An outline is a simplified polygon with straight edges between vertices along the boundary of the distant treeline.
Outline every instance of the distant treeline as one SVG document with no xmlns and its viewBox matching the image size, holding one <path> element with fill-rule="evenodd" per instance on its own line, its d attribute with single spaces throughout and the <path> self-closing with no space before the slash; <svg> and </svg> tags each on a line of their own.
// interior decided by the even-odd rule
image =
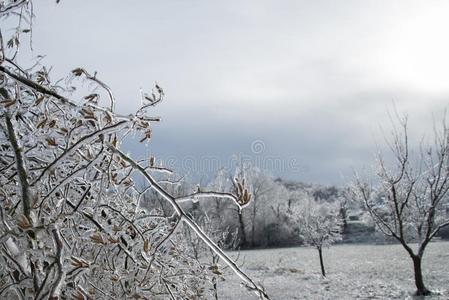
<svg viewBox="0 0 449 300">
<path fill-rule="evenodd" d="M 174 195 L 185 195 L 193 193 L 199 189 L 203 191 L 217 191 L 225 193 L 233 193 L 235 188 L 233 182 L 236 177 L 243 178 L 251 193 L 251 201 L 248 206 L 241 210 L 232 201 L 217 198 L 201 199 L 197 202 L 184 204 L 186 210 L 203 226 L 217 229 L 227 235 L 223 240 L 223 247 L 244 249 L 253 248 L 279 247 L 296 246 L 301 245 L 302 241 L 294 225 L 290 222 L 289 211 L 293 206 L 299 205 L 306 199 L 311 198 L 315 201 L 332 203 L 339 206 L 339 215 L 342 220 L 343 242 L 383 242 L 383 237 L 375 232 L 374 225 L 367 216 L 361 204 L 354 202 L 346 189 L 334 186 L 327 186 L 284 180 L 272 177 L 265 172 L 255 167 L 248 166 L 231 171 L 220 170 L 206 186 L 199 186 L 183 181 L 176 184 L 170 184 L 168 187 Z M 145 202 L 147 207 L 162 207 L 167 215 L 171 214 L 171 208 L 164 206 L 162 199 L 158 199 L 158 196 L 149 194 Z"/>
</svg>

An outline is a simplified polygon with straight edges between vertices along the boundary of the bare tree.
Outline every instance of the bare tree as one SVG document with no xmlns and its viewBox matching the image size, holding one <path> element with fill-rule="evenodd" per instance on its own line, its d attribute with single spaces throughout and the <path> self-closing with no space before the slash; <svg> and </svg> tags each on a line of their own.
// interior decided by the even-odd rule
<svg viewBox="0 0 449 300">
<path fill-rule="evenodd" d="M 381 232 L 387 236 L 395 239 L 401 244 L 413 261 L 416 290 L 416 295 L 427 295 L 431 293 L 424 284 L 422 272 L 422 262 L 425 250 L 429 243 L 438 233 L 443 228 L 449 225 L 449 217 L 444 208 L 448 201 L 449 179 L 449 132 L 445 119 L 439 128 L 435 125 L 433 142 L 426 145 L 422 143 L 419 151 L 414 152 L 410 150 L 407 123 L 407 117 L 398 117 L 399 126 L 395 126 L 392 135 L 392 139 L 387 141 L 394 161 L 389 165 L 382 154 L 378 155 L 378 170 L 375 185 L 357 176 L 353 187 L 356 197 L 362 201 Z M 411 244 L 417 242 L 417 247 Z"/>
<path fill-rule="evenodd" d="M 290 211 L 290 218 L 292 223 L 294 224 L 305 244 L 315 247 L 318 251 L 322 276 L 326 276 L 322 251 L 324 247 L 328 247 L 341 239 L 342 222 L 339 216 L 339 206 L 333 203 L 323 202 L 319 203 L 310 197 L 301 200 L 299 205 L 292 207 Z"/>
<path fill-rule="evenodd" d="M 193 299 L 199 297 L 195 288 L 204 277 L 201 266 L 193 264 L 186 252 L 188 248 L 178 229 L 184 223 L 233 271 L 241 278 L 245 286 L 262 298 L 269 299 L 264 290 L 242 271 L 204 232 L 181 207 L 179 203 L 215 197 L 230 200 L 241 209 L 249 203 L 250 198 L 244 185 L 236 194 L 198 191 L 188 195 L 174 196 L 163 186 L 172 184 L 170 178 L 164 175 L 173 172 L 155 164 L 152 158 L 138 161 L 123 152 L 119 147 L 129 134 L 137 136 L 145 143 L 151 140 L 153 124 L 160 118 L 150 116 L 148 111 L 164 99 L 164 92 L 158 84 L 147 94 L 142 94 L 142 106 L 133 114 L 124 116 L 115 111 L 115 98 L 111 90 L 97 75 L 82 68 L 75 68 L 67 80 L 69 86 L 62 86 L 52 83 L 49 70 L 38 61 L 31 67 L 20 67 L 17 60 L 22 36 L 30 33 L 33 3 L 29 0 L 20 1 L 6 0 L 0 2 L 0 18 L 16 21 L 17 27 L 6 36 L 0 31 L 0 261 L 0 297 L 10 299 L 50 299 L 73 298 L 77 299 L 108 298 L 160 299 L 185 297 Z M 143 208 L 141 203 L 150 189 L 172 207 L 168 214 L 158 207 Z M 85 94 L 81 99 L 73 99 L 68 96 L 76 87 L 78 94 Z M 134 182 L 139 175 L 147 184 L 140 189 Z"/>
<path fill-rule="evenodd" d="M 262 211 L 270 208 L 269 203 L 273 203 L 277 200 L 275 196 L 272 192 L 275 190 L 275 184 L 273 180 L 265 173 L 261 170 L 255 167 L 253 167 L 247 172 L 248 184 L 252 192 L 252 201 L 249 208 L 251 208 L 250 212 L 251 232 L 251 245 L 252 247 L 256 246 L 256 230 L 258 226 L 259 219 L 266 220 L 265 211 Z M 265 226 L 259 226 L 264 229 Z"/>
</svg>

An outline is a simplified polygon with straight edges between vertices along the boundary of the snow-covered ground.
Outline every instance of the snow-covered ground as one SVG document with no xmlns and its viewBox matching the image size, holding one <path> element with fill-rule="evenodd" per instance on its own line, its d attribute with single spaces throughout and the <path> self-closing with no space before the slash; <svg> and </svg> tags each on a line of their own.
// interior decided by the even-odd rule
<svg viewBox="0 0 449 300">
<path fill-rule="evenodd" d="M 263 284 L 272 299 L 413 299 L 414 285 L 411 260 L 400 245 L 338 245 L 325 250 L 324 255 L 326 269 L 328 276 L 324 280 L 320 275 L 319 263 L 317 251 L 311 248 L 294 248 L 259 250 L 241 251 L 239 260 L 248 274 Z M 436 291 L 440 294 L 425 299 L 449 299 L 449 242 L 438 242 L 431 243 L 426 251 L 423 265 L 425 282 L 432 291 Z M 239 279 L 229 273 L 225 281 L 219 283 L 220 299 L 256 299 L 239 285 Z"/>
</svg>

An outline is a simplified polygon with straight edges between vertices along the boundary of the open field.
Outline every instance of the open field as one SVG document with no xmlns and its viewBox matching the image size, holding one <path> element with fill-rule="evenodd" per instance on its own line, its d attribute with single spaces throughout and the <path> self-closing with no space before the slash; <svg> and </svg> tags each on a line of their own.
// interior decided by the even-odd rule
<svg viewBox="0 0 449 300">
<path fill-rule="evenodd" d="M 321 278 L 317 251 L 311 248 L 291 248 L 241 251 L 239 261 L 244 263 L 244 269 L 254 278 L 262 283 L 265 287 L 272 299 L 413 299 L 414 284 L 411 261 L 400 245 L 338 245 L 324 251 L 325 264 L 328 275 L 326 279 Z M 425 299 L 449 299 L 449 242 L 436 242 L 429 245 L 425 255 L 423 265 L 425 281 L 428 287 L 439 294 Z M 227 276 L 226 281 L 220 283 L 220 288 L 221 299 L 255 299 L 239 285 L 239 280 L 234 276 Z"/>
</svg>

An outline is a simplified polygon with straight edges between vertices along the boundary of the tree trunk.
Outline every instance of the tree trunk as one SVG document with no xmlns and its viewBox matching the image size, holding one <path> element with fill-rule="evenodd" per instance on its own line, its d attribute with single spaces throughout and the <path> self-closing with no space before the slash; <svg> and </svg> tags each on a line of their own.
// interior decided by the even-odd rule
<svg viewBox="0 0 449 300">
<path fill-rule="evenodd" d="M 342 234 L 346 234 L 348 225 L 347 222 L 347 212 L 346 208 L 342 207 L 341 207 L 339 212 L 343 223 L 342 230 Z"/>
<path fill-rule="evenodd" d="M 430 295 L 431 293 L 425 286 L 423 280 L 421 265 L 422 261 L 422 257 L 415 255 L 416 256 L 412 256 L 412 257 L 414 268 L 415 284 L 417 289 L 416 294 L 418 296 L 423 296 Z"/>
<path fill-rule="evenodd" d="M 325 277 L 326 277 L 326 275 L 324 265 L 322 252 L 322 248 L 321 247 L 317 247 L 319 255 L 321 270 L 322 276 Z"/>
<path fill-rule="evenodd" d="M 252 216 L 251 233 L 251 247 L 255 247 L 255 229 L 256 211 L 256 204 L 253 198 L 253 209 Z"/>
<path fill-rule="evenodd" d="M 238 210 L 239 231 L 239 236 L 240 238 L 239 245 L 242 247 L 246 246 L 247 240 L 246 235 L 245 228 L 243 220 L 243 215 L 241 210 Z"/>
</svg>

